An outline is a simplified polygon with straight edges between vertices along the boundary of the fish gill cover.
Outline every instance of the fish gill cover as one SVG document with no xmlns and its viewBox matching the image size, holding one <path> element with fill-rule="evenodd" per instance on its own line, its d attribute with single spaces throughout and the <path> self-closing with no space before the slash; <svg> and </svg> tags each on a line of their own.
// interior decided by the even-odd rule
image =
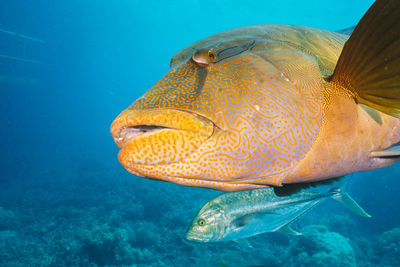
<svg viewBox="0 0 400 267">
<path fill-rule="evenodd" d="M 234 242 L 199 244 L 186 241 L 185 236 L 188 225 L 201 207 L 221 192 L 208 189 L 187 187 L 139 178 L 125 171 L 116 158 L 117 148 L 109 134 L 109 125 L 119 112 L 151 87 L 167 71 L 171 57 L 181 49 L 199 40 L 218 32 L 243 26 L 268 23 L 303 25 L 334 31 L 347 28 L 357 23 L 373 1 L 236 1 L 88 1 L 50 1 L 6 0 L 0 2 L 0 114 L 2 123 L 0 145 L 0 266 L 311 266 L 400 266 L 400 210 L 398 193 L 400 172 L 398 165 L 374 171 L 354 174 L 348 192 L 372 215 L 371 219 L 356 217 L 332 201 L 325 202 L 294 223 L 293 227 L 304 235 L 296 237 L 275 233 L 256 236 L 249 239 L 253 248 L 244 247 Z"/>
</svg>

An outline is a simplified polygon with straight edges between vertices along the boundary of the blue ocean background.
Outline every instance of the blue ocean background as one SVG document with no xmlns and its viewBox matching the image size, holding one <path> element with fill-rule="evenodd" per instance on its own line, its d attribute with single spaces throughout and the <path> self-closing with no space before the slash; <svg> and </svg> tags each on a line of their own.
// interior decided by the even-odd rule
<svg viewBox="0 0 400 267">
<path fill-rule="evenodd" d="M 70 0 L 66 1 L 42 0 L 0 0 L 0 30 L 0 48 L 0 266 L 400 266 L 400 165 L 352 175 L 349 192 L 373 217 L 369 219 L 358 217 L 333 201 L 328 200 L 295 222 L 293 228 L 305 234 L 297 237 L 276 233 L 265 234 L 250 238 L 251 248 L 232 242 L 203 244 L 185 241 L 185 233 L 192 219 L 206 201 L 222 193 L 211 189 L 194 188 L 140 178 L 128 173 L 119 163 L 117 157 L 118 150 L 109 133 L 109 127 L 114 118 L 153 85 L 168 70 L 170 58 L 182 48 L 200 39 L 221 31 L 242 26 L 273 23 L 303 25 L 335 31 L 355 25 L 373 2 L 372 0 L 344 1 L 291 0 L 269 1 L 262 0 L 250 1 L 231 0 L 203 1 Z"/>
</svg>

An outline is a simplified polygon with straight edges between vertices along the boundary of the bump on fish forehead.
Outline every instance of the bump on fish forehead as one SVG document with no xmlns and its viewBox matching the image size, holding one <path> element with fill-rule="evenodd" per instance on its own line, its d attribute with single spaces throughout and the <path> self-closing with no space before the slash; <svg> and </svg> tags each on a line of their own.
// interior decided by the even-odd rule
<svg viewBox="0 0 400 267">
<path fill-rule="evenodd" d="M 164 164 L 136 164 L 138 154 L 128 153 L 123 165 L 133 173 L 187 185 L 200 186 L 232 191 L 264 187 L 264 185 L 281 185 L 283 179 L 310 148 L 319 130 L 321 110 L 319 99 L 309 88 L 318 87 L 320 79 L 314 79 L 318 66 L 310 67 L 310 83 L 298 83 L 292 69 L 279 69 L 259 51 L 270 50 L 269 55 L 273 55 L 274 49 L 273 43 L 255 41 L 248 49 L 231 48 L 236 54 L 205 66 L 196 65 L 191 58 L 194 54 L 196 45 L 182 51 L 171 60 L 171 69 L 158 83 L 141 98 L 134 102 L 128 110 L 140 115 L 157 110 L 174 109 L 197 114 L 216 125 L 212 136 L 198 139 L 191 147 L 190 153 L 182 147 L 161 145 L 166 141 L 158 140 L 155 145 L 167 149 L 173 149 L 179 160 Z M 209 46 L 210 50 L 217 51 L 222 48 L 229 48 L 230 43 L 241 43 L 243 48 L 249 44 L 249 40 L 226 43 L 221 41 Z M 286 48 L 285 52 L 292 60 L 305 57 L 299 52 Z M 174 139 L 170 143 L 179 142 L 180 135 L 172 135 L 164 138 Z M 189 136 L 184 138 L 184 144 L 192 141 L 193 137 Z M 143 159 L 139 162 L 145 162 L 149 154 L 141 153 Z M 207 47 L 203 41 L 199 47 Z M 159 157 L 163 157 L 163 153 L 158 152 Z M 278 55 L 282 56 L 281 47 Z M 295 68 L 307 67 L 300 65 Z"/>
</svg>

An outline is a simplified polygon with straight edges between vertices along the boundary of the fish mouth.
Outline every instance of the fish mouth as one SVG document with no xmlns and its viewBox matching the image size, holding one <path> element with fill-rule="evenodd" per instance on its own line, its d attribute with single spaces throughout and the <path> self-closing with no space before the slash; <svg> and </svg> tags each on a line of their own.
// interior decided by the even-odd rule
<svg viewBox="0 0 400 267">
<path fill-rule="evenodd" d="M 187 233 L 186 238 L 188 241 L 203 242 L 209 242 L 210 240 L 206 238 L 202 235 L 198 235 L 193 233 Z"/>
<path fill-rule="evenodd" d="M 203 116 L 196 113 L 174 109 L 132 110 L 134 109 L 127 109 L 120 114 L 114 121 L 111 126 L 111 133 L 117 146 L 121 149 L 119 155 L 119 159 L 122 165 L 127 168 L 134 168 L 135 165 L 155 165 L 166 164 L 179 161 L 185 158 L 195 151 L 200 145 L 213 135 L 217 127 L 212 121 Z"/>
<path fill-rule="evenodd" d="M 140 135 L 148 133 L 152 133 L 163 130 L 164 129 L 174 129 L 165 126 L 155 125 L 148 125 L 144 124 L 142 125 L 124 126 L 120 128 L 117 132 L 117 134 L 113 135 L 114 140 L 116 144 L 119 148 L 123 148 L 124 144 L 125 144 L 134 138 Z"/>
</svg>

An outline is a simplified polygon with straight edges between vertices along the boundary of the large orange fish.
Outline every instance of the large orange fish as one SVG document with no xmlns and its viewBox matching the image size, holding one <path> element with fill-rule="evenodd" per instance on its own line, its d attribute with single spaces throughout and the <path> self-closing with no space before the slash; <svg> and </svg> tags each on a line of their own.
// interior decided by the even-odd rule
<svg viewBox="0 0 400 267">
<path fill-rule="evenodd" d="M 111 127 L 112 135 L 120 149 L 119 158 L 122 165 L 133 174 L 189 186 L 205 187 L 226 191 L 236 191 L 295 183 L 324 180 L 355 172 L 380 168 L 398 161 L 400 157 L 400 118 L 400 0 L 377 0 L 363 17 L 350 37 L 342 34 L 300 26 L 276 25 L 258 25 L 226 31 L 204 39 L 178 52 L 172 59 L 168 73 L 147 92 L 116 118 Z"/>
</svg>

